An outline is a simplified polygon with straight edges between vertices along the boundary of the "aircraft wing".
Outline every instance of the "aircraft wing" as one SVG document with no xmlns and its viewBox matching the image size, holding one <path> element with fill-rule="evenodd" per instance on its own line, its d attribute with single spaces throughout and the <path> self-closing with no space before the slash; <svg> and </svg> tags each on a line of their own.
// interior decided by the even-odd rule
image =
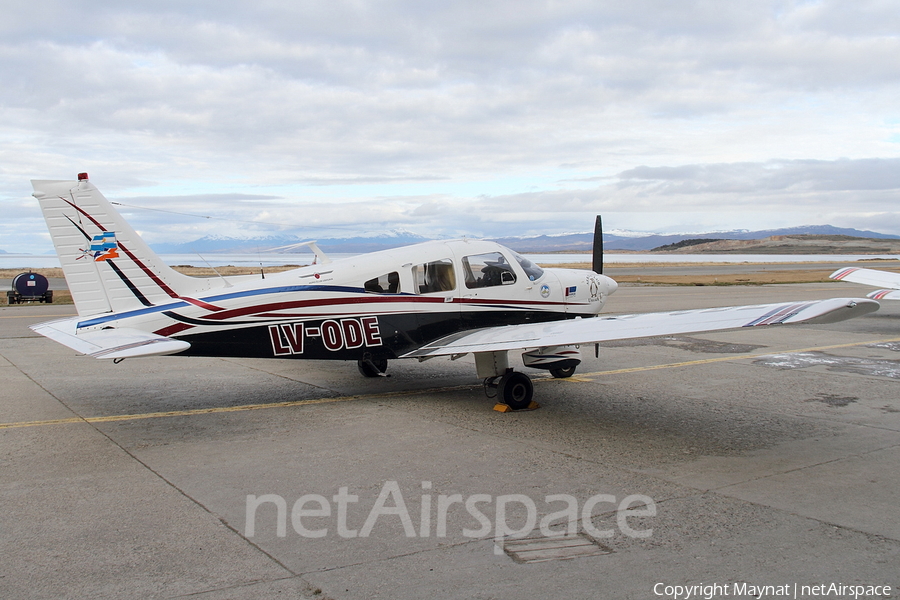
<svg viewBox="0 0 900 600">
<path fill-rule="evenodd" d="M 891 300 L 900 300 L 900 290 L 892 289 L 881 289 L 869 293 L 866 297 L 876 300 L 888 299 Z"/>
<path fill-rule="evenodd" d="M 845 281 L 867 285 L 889 288 L 896 290 L 900 290 L 900 273 L 896 273 L 878 270 L 861 268 L 851 267 L 837 270 L 829 276 L 831 279 Z"/>
<path fill-rule="evenodd" d="M 84 318 L 82 316 L 37 324 L 30 327 L 34 331 L 81 353 L 97 358 L 120 359 L 144 356 L 154 356 L 171 354 L 183 351 L 191 346 L 188 342 L 173 339 L 140 330 L 124 328 L 107 329 L 76 333 L 76 324 Z"/>
<path fill-rule="evenodd" d="M 513 350 L 551 346 L 574 345 L 616 340 L 710 331 L 766 325 L 802 323 L 819 324 L 836 322 L 875 312 L 879 307 L 879 303 L 867 299 L 836 298 L 826 300 L 691 310 L 663 313 L 653 313 L 574 319 L 541 323 L 493 327 L 456 333 L 426 345 L 401 357 L 417 358 L 468 353 Z"/>
</svg>

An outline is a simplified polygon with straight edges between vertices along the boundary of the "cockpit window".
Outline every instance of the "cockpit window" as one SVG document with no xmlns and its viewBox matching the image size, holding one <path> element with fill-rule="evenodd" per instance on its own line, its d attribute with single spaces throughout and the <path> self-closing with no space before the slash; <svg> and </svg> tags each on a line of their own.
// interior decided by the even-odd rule
<svg viewBox="0 0 900 600">
<path fill-rule="evenodd" d="M 375 293 L 399 293 L 400 285 L 399 274 L 396 272 L 392 272 L 369 280 L 364 283 L 364 288 L 366 292 Z"/>
<path fill-rule="evenodd" d="M 412 267 L 413 277 L 419 293 L 428 293 L 448 291 L 454 290 L 456 286 L 452 260 L 448 259 L 441 260 L 418 265 Z"/>
<path fill-rule="evenodd" d="M 535 281 L 541 278 L 544 273 L 543 269 L 526 258 L 513 251 L 512 253 L 514 257 L 523 269 L 530 280 Z"/>
<path fill-rule="evenodd" d="M 515 272 L 502 254 L 498 252 L 463 257 L 462 262 L 466 287 L 470 289 L 514 284 L 516 280 Z"/>
</svg>

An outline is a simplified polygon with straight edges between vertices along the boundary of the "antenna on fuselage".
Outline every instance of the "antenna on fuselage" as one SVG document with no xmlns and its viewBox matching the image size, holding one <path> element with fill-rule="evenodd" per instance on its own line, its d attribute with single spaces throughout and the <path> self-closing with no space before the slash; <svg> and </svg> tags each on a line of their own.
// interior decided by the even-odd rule
<svg viewBox="0 0 900 600">
<path fill-rule="evenodd" d="M 265 275 L 263 262 L 261 258 L 261 252 L 259 247 L 257 244 L 257 250 L 258 258 L 260 261 L 260 265 L 261 279 L 265 279 Z"/>
<path fill-rule="evenodd" d="M 601 216 L 597 215 L 596 217 L 593 240 L 592 255 L 592 268 L 595 273 L 602 274 L 603 272 L 603 242 L 602 223 Z"/>
<path fill-rule="evenodd" d="M 224 287 L 232 287 L 232 284 L 223 276 L 219 273 L 217 269 L 210 264 L 200 253 L 195 251 L 198 257 L 220 278 L 221 278 L 224 283 Z"/>
<path fill-rule="evenodd" d="M 307 241 L 299 243 L 268 249 L 267 252 L 287 251 L 299 247 L 306 246 L 314 253 L 315 257 L 312 264 L 324 265 L 332 262 L 330 258 L 317 246 L 316 241 Z"/>
</svg>

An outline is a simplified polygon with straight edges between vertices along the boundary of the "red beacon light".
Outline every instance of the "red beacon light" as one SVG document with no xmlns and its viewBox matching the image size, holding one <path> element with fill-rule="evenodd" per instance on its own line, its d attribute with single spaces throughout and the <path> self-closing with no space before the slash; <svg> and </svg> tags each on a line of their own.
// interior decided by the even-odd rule
<svg viewBox="0 0 900 600">
<path fill-rule="evenodd" d="M 78 181 L 82 181 L 87 180 L 89 179 L 88 174 L 89 173 L 84 172 L 78 174 Z"/>
</svg>

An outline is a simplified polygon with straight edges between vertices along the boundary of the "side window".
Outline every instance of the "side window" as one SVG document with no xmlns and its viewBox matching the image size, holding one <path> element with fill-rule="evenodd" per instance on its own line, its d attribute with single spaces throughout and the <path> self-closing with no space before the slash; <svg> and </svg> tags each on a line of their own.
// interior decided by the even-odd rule
<svg viewBox="0 0 900 600">
<path fill-rule="evenodd" d="M 464 257 L 462 261 L 466 287 L 470 289 L 514 284 L 516 280 L 516 275 L 504 256 L 498 252 L 489 253 Z"/>
<path fill-rule="evenodd" d="M 452 261 L 449 258 L 437 261 L 417 265 L 412 267 L 413 277 L 419 293 L 429 293 L 455 290 L 455 278 Z"/>
<path fill-rule="evenodd" d="M 375 293 L 399 293 L 400 286 L 399 283 L 399 274 L 396 272 L 392 272 L 369 280 L 364 283 L 364 288 L 366 292 Z"/>
</svg>

